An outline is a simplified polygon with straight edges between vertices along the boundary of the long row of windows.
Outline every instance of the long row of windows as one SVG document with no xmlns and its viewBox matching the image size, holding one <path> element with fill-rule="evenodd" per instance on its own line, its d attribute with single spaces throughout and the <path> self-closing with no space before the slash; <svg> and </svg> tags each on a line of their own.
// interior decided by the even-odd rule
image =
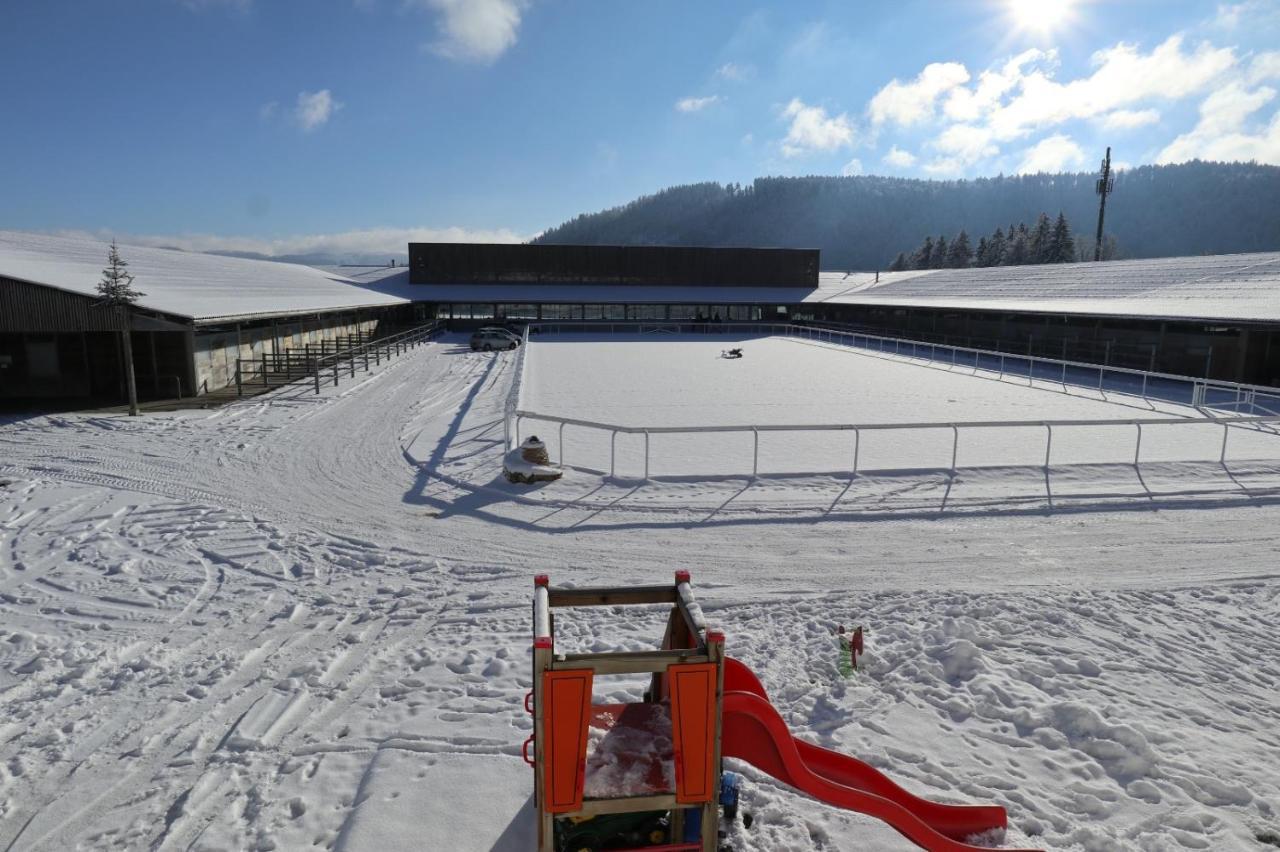
<svg viewBox="0 0 1280 852">
<path fill-rule="evenodd" d="M 787 316 L 786 306 L 732 305 L 688 305 L 684 304 L 664 305 L 562 304 L 535 304 L 445 303 L 437 305 L 437 316 L 442 319 L 521 320 L 652 321 L 768 321 Z"/>
</svg>

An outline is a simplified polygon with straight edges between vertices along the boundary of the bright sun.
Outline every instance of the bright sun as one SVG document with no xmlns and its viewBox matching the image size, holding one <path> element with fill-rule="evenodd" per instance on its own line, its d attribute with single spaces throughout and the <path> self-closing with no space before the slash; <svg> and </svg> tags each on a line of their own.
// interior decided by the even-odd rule
<svg viewBox="0 0 1280 852">
<path fill-rule="evenodd" d="M 1047 34 L 1057 29 L 1066 22 L 1071 15 L 1076 0 L 1006 0 L 1010 12 L 1019 29 L 1031 31 L 1041 34 Z"/>
</svg>

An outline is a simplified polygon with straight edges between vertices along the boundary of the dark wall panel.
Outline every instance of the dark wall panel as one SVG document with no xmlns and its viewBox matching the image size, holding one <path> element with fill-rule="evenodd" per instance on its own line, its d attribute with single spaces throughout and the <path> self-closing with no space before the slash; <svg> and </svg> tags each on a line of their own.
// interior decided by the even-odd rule
<svg viewBox="0 0 1280 852">
<path fill-rule="evenodd" d="M 628 284 L 670 286 L 755 286 L 816 288 L 818 279 L 819 251 L 804 249 L 721 248 L 661 246 L 537 245 L 415 243 L 409 245 L 411 283 L 419 284 L 570 283 Z"/>
<path fill-rule="evenodd" d="M 0 277 L 0 332 L 38 332 L 122 330 L 127 327 L 127 315 L 125 311 L 98 307 L 91 298 L 52 288 Z"/>
</svg>

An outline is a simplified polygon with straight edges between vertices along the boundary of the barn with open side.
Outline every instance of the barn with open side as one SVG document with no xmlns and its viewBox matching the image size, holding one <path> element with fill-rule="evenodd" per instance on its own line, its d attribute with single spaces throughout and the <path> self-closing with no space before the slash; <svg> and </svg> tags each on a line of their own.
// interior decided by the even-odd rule
<svg viewBox="0 0 1280 852">
<path fill-rule="evenodd" d="M 139 395 L 143 400 L 198 396 L 233 384 L 236 361 L 343 337 L 377 334 L 380 328 L 412 322 L 416 309 L 408 298 L 397 294 L 395 281 L 360 284 L 338 273 L 299 265 L 123 245 L 119 251 L 143 296 L 131 308 L 111 309 L 96 304 L 96 288 L 107 260 L 109 244 L 97 239 L 0 232 L 0 402 L 10 405 L 28 403 L 44 406 L 118 403 L 126 398 L 121 331 L 129 331 Z"/>
</svg>

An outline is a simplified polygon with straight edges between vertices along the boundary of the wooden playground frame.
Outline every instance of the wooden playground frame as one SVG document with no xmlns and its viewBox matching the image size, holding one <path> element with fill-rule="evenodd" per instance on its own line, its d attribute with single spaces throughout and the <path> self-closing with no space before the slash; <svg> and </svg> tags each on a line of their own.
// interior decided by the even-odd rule
<svg viewBox="0 0 1280 852">
<path fill-rule="evenodd" d="M 525 759 L 535 767 L 536 852 L 555 852 L 555 819 L 654 811 L 670 811 L 669 841 L 641 848 L 653 852 L 715 852 L 718 843 L 721 766 L 721 737 L 725 665 L 724 634 L 708 629 L 691 590 L 689 571 L 676 571 L 673 585 L 553 589 L 546 574 L 536 577 L 533 599 L 533 687 L 525 703 L 534 718 L 534 732 L 525 743 Z M 595 675 L 652 674 L 642 705 L 657 705 L 671 715 L 675 790 L 612 798 L 584 798 L 588 729 L 593 713 L 606 708 L 591 703 L 591 690 Z M 553 609 L 571 607 L 649 605 L 672 604 L 660 648 L 649 652 L 555 653 Z M 690 810 L 700 811 L 700 840 L 684 842 L 686 816 Z"/>
</svg>

